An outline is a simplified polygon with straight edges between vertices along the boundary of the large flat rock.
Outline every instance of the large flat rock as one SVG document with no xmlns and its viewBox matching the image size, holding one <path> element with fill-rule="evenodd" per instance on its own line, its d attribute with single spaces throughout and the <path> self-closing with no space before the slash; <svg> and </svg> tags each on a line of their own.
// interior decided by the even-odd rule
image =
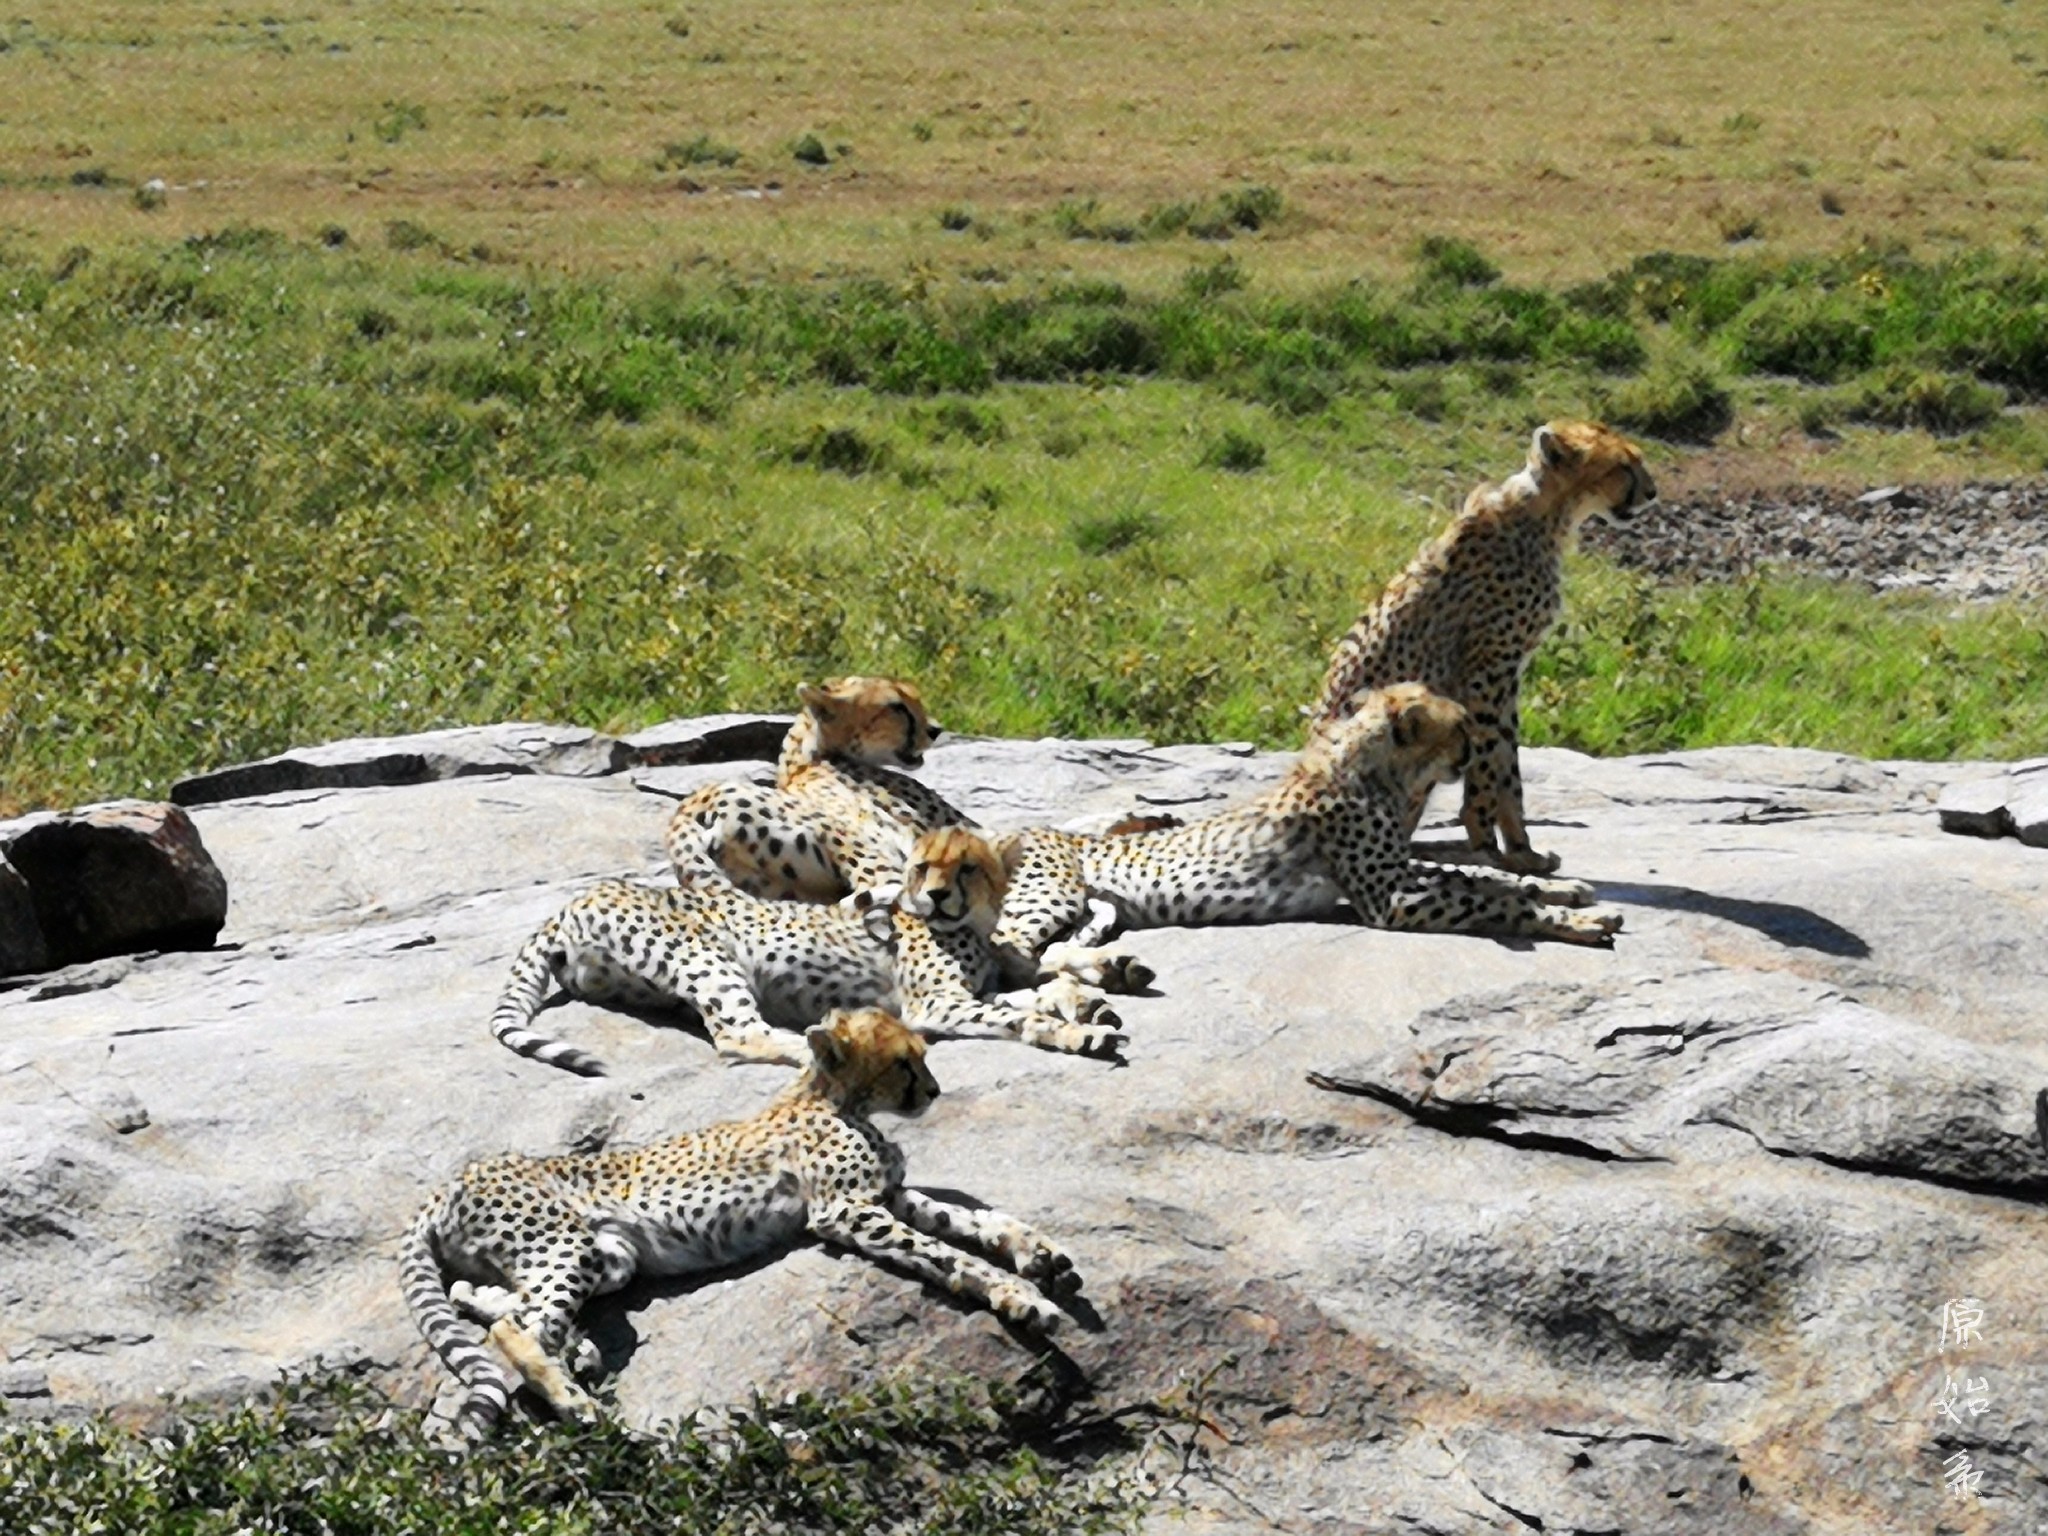
<svg viewBox="0 0 2048 1536">
<path fill-rule="evenodd" d="M 1199 1388 L 1213 1432 L 1156 1517 L 1161 1532 L 2032 1532 L 2048 1527 L 2048 1329 L 2040 1305 L 2048 1155 L 2030 1132 L 2033 1092 L 2048 1081 L 2048 859 L 2017 841 L 1943 836 L 1934 807 L 1944 787 L 1986 767 L 1863 762 L 1827 754 L 1739 749 L 1603 761 L 1551 750 L 1526 753 L 1535 840 L 1628 914 L 1612 952 L 1311 924 L 1135 935 L 1157 993 L 1120 1004 L 1132 1040 L 1125 1068 L 980 1041 L 936 1045 L 930 1061 L 946 1092 L 925 1119 L 899 1126 L 914 1183 L 971 1194 L 1045 1227 L 1077 1254 L 1098 1321 L 1061 1342 L 1100 1409 Z M 422 1405 L 443 1385 L 401 1306 L 391 1255 L 418 1201 L 471 1156 L 628 1143 L 753 1110 L 786 1079 L 780 1069 L 720 1067 L 700 1035 L 573 1003 L 543 1015 L 549 1029 L 601 1053 L 614 1075 L 583 1081 L 512 1057 L 484 1029 L 505 966 L 535 924 L 592 875 L 654 870 L 672 794 L 759 763 L 697 764 L 586 778 L 531 773 L 271 794 L 193 812 L 232 892 L 224 946 L 57 971 L 0 998 L 0 1391 L 16 1413 L 240 1392 L 317 1358 L 353 1361 Z M 624 1292 L 594 1314 L 624 1413 L 644 1421 L 714 1402 L 910 1369 L 1022 1376 L 1033 1353 L 990 1319 L 858 1260 L 812 1246 L 742 1273 Z M 1225 748 L 945 740 L 922 774 L 990 825 L 1098 823 L 1137 808 L 1199 815 L 1276 777 L 1284 758 Z M 1947 1497 L 1942 1462 L 1963 1450 L 1986 1475 L 1976 1504 Z M 1943 1347 L 1942 1307 L 1966 1297 L 1983 1310 L 1982 1336 Z M 1981 1416 L 1937 1409 L 1949 1379 L 1988 1382 Z"/>
</svg>

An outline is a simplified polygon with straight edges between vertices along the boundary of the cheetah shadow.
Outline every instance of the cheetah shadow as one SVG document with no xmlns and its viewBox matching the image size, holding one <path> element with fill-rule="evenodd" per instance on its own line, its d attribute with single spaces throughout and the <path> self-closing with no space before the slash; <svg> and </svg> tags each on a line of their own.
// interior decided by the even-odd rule
<svg viewBox="0 0 2048 1536">
<path fill-rule="evenodd" d="M 606 1379 L 618 1376 L 636 1355 L 643 1340 L 637 1317 L 656 1302 L 685 1297 L 711 1286 L 759 1274 L 796 1250 L 819 1248 L 838 1261 L 869 1265 L 919 1287 L 932 1300 L 963 1316 L 993 1314 L 979 1301 L 954 1295 L 905 1270 L 808 1235 L 787 1246 L 730 1266 L 671 1277 L 637 1279 L 621 1290 L 590 1300 L 579 1314 L 579 1326 L 598 1351 Z M 1018 1323 L 996 1317 L 1005 1332 L 1025 1350 L 1048 1357 L 1048 1368 L 1063 1385 L 1085 1385 L 1085 1372 L 1055 1344 Z M 1100 1334 L 1106 1322 L 1083 1294 L 1050 1297 L 1084 1333 Z M 988 1209 L 987 1204 L 956 1190 L 926 1186 L 910 1186 L 932 1198 L 973 1209 Z M 870 1343 L 853 1324 L 841 1324 L 855 1343 Z M 960 1245 L 947 1244 L 969 1254 L 977 1251 Z"/>
<path fill-rule="evenodd" d="M 1872 947 L 1856 933 L 1805 907 L 1789 903 L 1729 897 L 1677 885 L 1595 882 L 1601 901 L 1709 916 L 1742 925 L 1783 946 L 1808 950 L 1838 958 L 1868 959 Z"/>
</svg>

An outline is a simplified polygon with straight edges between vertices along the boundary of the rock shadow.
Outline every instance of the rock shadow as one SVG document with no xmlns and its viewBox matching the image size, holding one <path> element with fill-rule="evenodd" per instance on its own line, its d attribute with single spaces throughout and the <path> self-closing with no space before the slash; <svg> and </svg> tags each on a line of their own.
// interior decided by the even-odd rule
<svg viewBox="0 0 2048 1536">
<path fill-rule="evenodd" d="M 1706 915 L 1748 927 L 1780 945 L 1814 951 L 1838 958 L 1867 958 L 1873 953 L 1868 943 L 1851 930 L 1797 904 L 1723 896 L 1689 887 L 1673 885 L 1599 882 L 1596 887 L 1601 900 Z"/>
</svg>

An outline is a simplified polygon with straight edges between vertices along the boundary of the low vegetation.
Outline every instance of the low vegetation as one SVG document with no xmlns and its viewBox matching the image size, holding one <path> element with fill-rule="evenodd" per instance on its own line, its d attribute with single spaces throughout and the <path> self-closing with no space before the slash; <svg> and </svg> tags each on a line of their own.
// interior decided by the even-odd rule
<svg viewBox="0 0 2048 1536">
<path fill-rule="evenodd" d="M 1051 1432 L 967 1385 L 883 1389 L 830 1401 L 804 1395 L 751 1407 L 715 1436 L 675 1428 L 640 1438 L 615 1427 L 510 1429 L 482 1450 L 457 1458 L 424 1436 L 419 1417 L 341 1379 L 290 1385 L 271 1400 L 216 1412 L 183 1409 L 144 1432 L 103 1417 L 63 1424 L 0 1420 L 0 1527 L 13 1536 L 71 1536 L 95 1530 L 130 1536 L 236 1536 L 249 1532 L 318 1536 L 557 1536 L 685 1530 L 715 1536 L 915 1530 L 938 1536 L 1084 1536 L 1132 1529 L 1146 1501 L 1116 1425 Z"/>
<path fill-rule="evenodd" d="M 1146 292 L 1095 279 L 1020 290 L 549 277 L 490 266 L 425 232 L 396 251 L 240 229 L 146 253 L 0 259 L 0 773 L 16 805 L 161 791 L 181 772 L 339 735 L 529 716 L 621 729 L 692 710 L 786 707 L 798 680 L 856 667 L 916 675 L 962 729 L 1292 740 L 1330 641 L 1475 481 L 1512 470 L 1535 419 L 1603 411 L 1673 442 L 1710 441 L 1737 417 L 1830 433 L 1836 459 L 1874 474 L 2037 472 L 2048 459 L 2048 275 L 1988 256 L 1931 264 L 1871 251 L 1831 261 L 1641 259 L 1599 282 L 1553 292 L 1504 282 L 1482 253 L 1448 239 L 1421 246 L 1407 278 L 1280 296 L 1206 276 Z M 1581 561 L 1564 634 L 1540 660 L 1534 738 L 1623 751 L 1761 738 L 1887 754 L 2010 753 L 2038 740 L 2048 695 L 2037 626 L 2015 607 L 1960 609 L 1764 577 L 1740 589 L 1654 589 Z"/>
</svg>

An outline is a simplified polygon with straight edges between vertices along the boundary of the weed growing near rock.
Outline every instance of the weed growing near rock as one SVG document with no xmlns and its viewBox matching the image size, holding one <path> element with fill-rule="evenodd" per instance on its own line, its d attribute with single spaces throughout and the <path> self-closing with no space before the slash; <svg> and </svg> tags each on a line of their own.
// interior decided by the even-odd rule
<svg viewBox="0 0 2048 1536">
<path fill-rule="evenodd" d="M 453 1457 L 422 1434 L 417 1416 L 343 1380 L 288 1385 L 270 1401 L 218 1413 L 185 1410 L 146 1433 L 101 1417 L 74 1423 L 0 1422 L 0 1527 L 14 1536 L 67 1536 L 94 1529 L 127 1536 L 225 1536 L 242 1531 L 345 1532 L 395 1536 L 512 1536 L 578 1536 L 597 1531 L 646 1536 L 683 1530 L 734 1536 L 786 1531 L 866 1533 L 907 1529 L 964 1536 L 1048 1536 L 1129 1530 L 1146 1503 L 1137 1481 L 1113 1459 L 1126 1438 L 1115 1426 L 1046 1428 L 1019 1417 L 1012 1401 L 966 1384 L 884 1388 L 835 1400 L 802 1395 L 774 1405 L 758 1401 L 713 1435 L 672 1428 L 641 1439 L 612 1426 L 513 1428 L 467 1457 Z"/>
</svg>

